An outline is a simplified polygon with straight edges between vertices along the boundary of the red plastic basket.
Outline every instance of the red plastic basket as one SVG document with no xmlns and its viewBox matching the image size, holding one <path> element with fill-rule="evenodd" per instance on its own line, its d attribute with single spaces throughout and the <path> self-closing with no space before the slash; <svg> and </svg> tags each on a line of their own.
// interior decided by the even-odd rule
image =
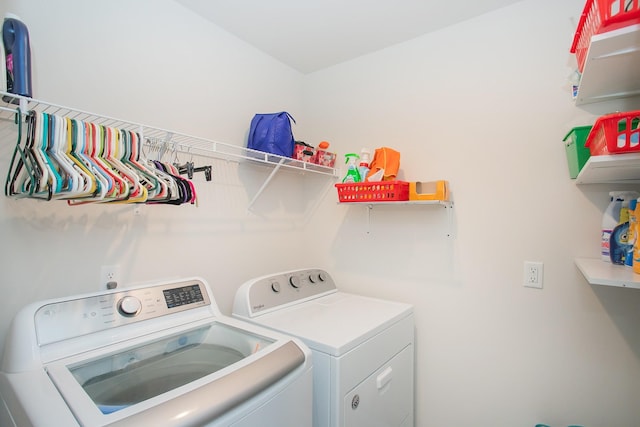
<svg viewBox="0 0 640 427">
<path fill-rule="evenodd" d="M 587 0 L 583 11 L 579 21 L 570 52 L 575 53 L 578 64 L 579 71 L 582 72 L 591 40 L 591 36 L 635 24 L 640 22 L 640 0 Z"/>
<path fill-rule="evenodd" d="M 589 148 L 591 156 L 600 155 L 634 152 L 640 152 L 640 110 L 636 111 L 612 114 L 602 116 L 597 119 L 585 142 L 585 146 Z"/>
<path fill-rule="evenodd" d="M 409 200 L 409 183 L 402 181 L 383 181 L 381 182 L 372 182 L 350 183 L 335 184 L 340 202 L 364 202 L 397 201 L 405 201 Z"/>
</svg>

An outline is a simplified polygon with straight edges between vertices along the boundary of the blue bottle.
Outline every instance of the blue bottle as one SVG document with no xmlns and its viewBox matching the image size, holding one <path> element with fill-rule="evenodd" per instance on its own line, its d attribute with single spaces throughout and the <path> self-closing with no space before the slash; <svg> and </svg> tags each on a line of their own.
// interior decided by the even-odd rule
<svg viewBox="0 0 640 427">
<path fill-rule="evenodd" d="M 11 93 L 28 97 L 32 97 L 31 64 L 31 56 L 28 30 L 25 24 L 20 20 L 14 17 L 7 16 L 4 21 L 2 29 L 2 37 L 5 49 L 7 77 L 7 91 Z"/>
</svg>

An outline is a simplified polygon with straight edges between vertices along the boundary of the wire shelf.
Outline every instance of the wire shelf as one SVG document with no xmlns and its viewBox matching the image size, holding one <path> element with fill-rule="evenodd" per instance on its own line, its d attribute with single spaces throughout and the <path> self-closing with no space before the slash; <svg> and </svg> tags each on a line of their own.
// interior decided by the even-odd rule
<svg viewBox="0 0 640 427">
<path fill-rule="evenodd" d="M 15 114 L 19 111 L 23 114 L 31 110 L 44 113 L 53 114 L 69 118 L 139 133 L 146 147 L 158 150 L 160 157 L 166 152 L 180 152 L 210 158 L 240 161 L 250 161 L 274 167 L 295 170 L 301 172 L 308 172 L 336 177 L 338 172 L 332 168 L 254 150 L 239 146 L 175 132 L 168 130 L 83 111 L 9 93 L 0 92 L 1 99 L 0 106 L 0 120 L 15 121 Z"/>
</svg>

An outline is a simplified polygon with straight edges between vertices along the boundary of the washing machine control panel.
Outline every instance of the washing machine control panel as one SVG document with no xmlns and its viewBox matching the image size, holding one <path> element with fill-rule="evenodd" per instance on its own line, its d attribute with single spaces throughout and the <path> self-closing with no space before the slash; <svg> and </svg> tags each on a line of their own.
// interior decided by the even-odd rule
<svg viewBox="0 0 640 427">
<path fill-rule="evenodd" d="M 234 311 L 247 316 L 253 316 L 264 313 L 283 306 L 325 295 L 337 291 L 336 285 L 332 278 L 326 271 L 319 269 L 302 269 L 274 274 L 257 278 L 243 284 L 236 297 Z"/>
<path fill-rule="evenodd" d="M 182 281 L 118 291 L 110 291 L 100 294 L 91 294 L 71 300 L 61 300 L 43 305 L 35 312 L 35 324 L 38 343 L 43 345 L 145 320 L 210 306 L 211 301 L 204 283 L 197 279 Z"/>
</svg>

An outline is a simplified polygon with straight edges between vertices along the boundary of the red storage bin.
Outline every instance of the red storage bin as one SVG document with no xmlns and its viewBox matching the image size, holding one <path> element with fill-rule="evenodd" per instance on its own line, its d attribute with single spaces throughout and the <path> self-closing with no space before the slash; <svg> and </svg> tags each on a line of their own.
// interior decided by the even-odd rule
<svg viewBox="0 0 640 427">
<path fill-rule="evenodd" d="M 409 200 L 409 182 L 399 181 L 381 181 L 379 182 L 371 182 L 349 183 L 335 184 L 340 202 L 375 202 L 398 201 L 405 201 Z"/>
<path fill-rule="evenodd" d="M 591 40 L 591 36 L 635 24 L 640 22 L 640 0 L 587 0 L 583 11 L 579 21 L 570 52 L 575 53 L 578 64 L 579 71 L 582 72 Z"/>
<path fill-rule="evenodd" d="M 584 145 L 589 148 L 591 156 L 621 153 L 636 152 L 640 152 L 640 110 L 634 111 L 605 115 L 598 118 L 594 124 Z"/>
</svg>

